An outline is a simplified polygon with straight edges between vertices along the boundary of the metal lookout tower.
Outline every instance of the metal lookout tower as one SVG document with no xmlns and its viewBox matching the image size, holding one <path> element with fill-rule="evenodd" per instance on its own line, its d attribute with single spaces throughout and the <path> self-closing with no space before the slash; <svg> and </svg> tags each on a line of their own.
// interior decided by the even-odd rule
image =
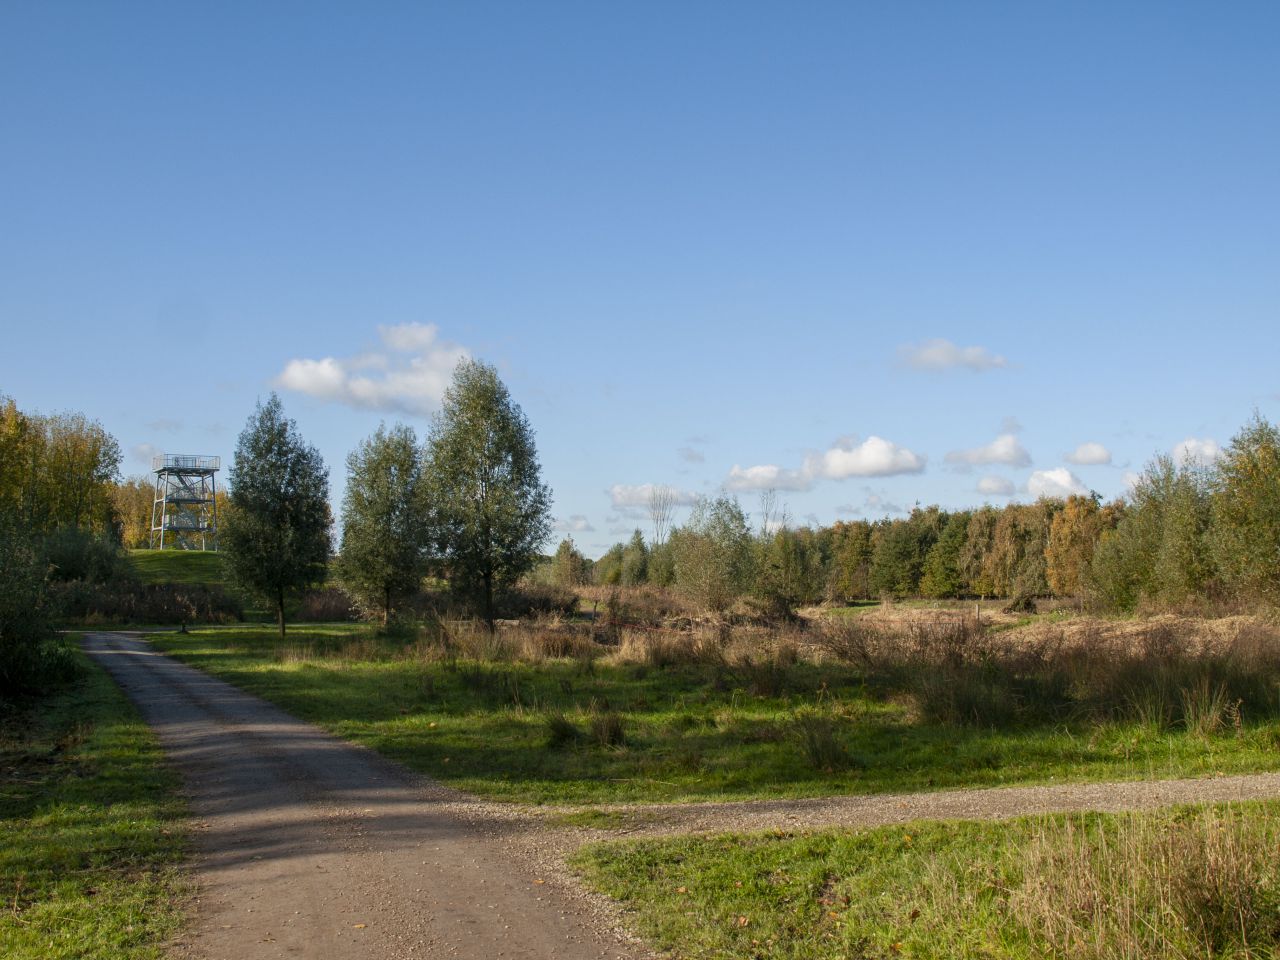
<svg viewBox="0 0 1280 960">
<path fill-rule="evenodd" d="M 216 473 L 220 467 L 220 456 L 160 455 L 153 458 L 152 467 L 155 474 L 155 491 L 151 521 L 150 546 L 155 549 L 217 550 L 217 534 Z"/>
</svg>

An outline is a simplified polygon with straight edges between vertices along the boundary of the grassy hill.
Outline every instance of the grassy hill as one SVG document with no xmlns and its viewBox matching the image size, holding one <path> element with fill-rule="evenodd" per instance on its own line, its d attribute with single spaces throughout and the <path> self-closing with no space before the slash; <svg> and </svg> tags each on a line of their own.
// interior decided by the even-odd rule
<svg viewBox="0 0 1280 960">
<path fill-rule="evenodd" d="M 217 552 L 135 549 L 129 551 L 129 558 L 139 578 L 145 583 L 198 583 L 226 587 L 228 584 L 221 557 Z"/>
</svg>

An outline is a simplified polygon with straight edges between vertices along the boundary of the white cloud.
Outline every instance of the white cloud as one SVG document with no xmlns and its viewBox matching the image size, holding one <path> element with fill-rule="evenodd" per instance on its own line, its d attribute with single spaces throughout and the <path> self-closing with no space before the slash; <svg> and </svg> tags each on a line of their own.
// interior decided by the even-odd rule
<svg viewBox="0 0 1280 960">
<path fill-rule="evenodd" d="M 135 461 L 150 468 L 153 457 L 164 453 L 161 449 L 149 443 L 141 443 L 130 447 L 130 454 Z"/>
<path fill-rule="evenodd" d="M 726 489 L 736 491 L 766 490 L 770 489 L 800 491 L 809 489 L 812 484 L 812 477 L 804 470 L 793 470 L 774 465 L 758 465 L 744 468 L 734 464 L 724 484 Z"/>
<path fill-rule="evenodd" d="M 1142 479 L 1142 474 L 1132 471 L 1126 471 L 1123 475 L 1123 480 L 1128 490 L 1133 490 Z"/>
<path fill-rule="evenodd" d="M 961 347 L 945 339 L 931 339 L 918 344 L 906 344 L 899 349 L 900 359 L 913 368 L 923 370 L 945 370 L 963 367 L 975 372 L 1008 367 L 1008 361 L 1002 356 L 993 353 L 985 347 L 977 346 Z"/>
<path fill-rule="evenodd" d="M 992 475 L 988 475 L 979 479 L 977 486 L 977 492 L 987 495 L 1004 496 L 1011 496 L 1015 490 L 1015 486 L 1008 478 Z"/>
<path fill-rule="evenodd" d="M 350 358 L 294 359 L 289 361 L 274 382 L 277 386 L 325 400 L 363 409 L 426 415 L 436 410 L 458 363 L 470 355 L 465 348 L 438 339 L 438 328 L 433 324 L 408 323 L 377 328 L 386 350 L 369 352 Z"/>
<path fill-rule="evenodd" d="M 887 499 L 884 495 L 864 487 L 866 495 L 861 504 L 846 503 L 836 506 L 835 510 L 837 514 L 848 515 L 872 515 L 903 514 L 907 512 L 905 508 Z"/>
<path fill-rule="evenodd" d="M 554 529 L 558 531 L 573 533 L 588 532 L 594 532 L 595 528 L 591 525 L 586 516 L 582 515 L 572 515 L 565 519 L 560 519 L 554 525 Z"/>
<path fill-rule="evenodd" d="M 657 485 L 650 483 L 637 485 L 613 484 L 608 491 L 613 509 L 640 508 L 647 508 L 650 502 L 650 498 Z M 674 506 L 692 506 L 697 500 L 697 494 L 670 487 Z"/>
<path fill-rule="evenodd" d="M 794 469 L 772 464 L 764 464 L 745 467 L 735 464 L 724 482 L 724 487 L 731 491 L 772 490 L 808 491 L 818 479 L 844 480 L 853 477 L 879 477 L 919 473 L 925 469 L 927 458 L 897 444 L 872 435 L 860 443 L 853 437 L 842 438 L 826 451 L 809 455 L 801 467 Z"/>
<path fill-rule="evenodd" d="M 1095 442 L 1083 442 L 1073 451 L 1064 457 L 1066 462 L 1078 465 L 1105 465 L 1111 463 L 1112 456 L 1109 450 L 1102 444 Z"/>
<path fill-rule="evenodd" d="M 1216 441 L 1210 438 L 1198 438 L 1190 437 L 1175 445 L 1173 449 L 1174 460 L 1180 465 L 1195 466 L 1208 466 L 1221 456 L 1222 448 Z"/>
<path fill-rule="evenodd" d="M 1013 433 L 1003 433 L 988 445 L 966 450 L 959 450 L 948 452 L 945 458 L 948 463 L 967 466 L 999 464 L 1016 467 L 1025 467 L 1031 464 L 1030 455 Z"/>
<path fill-rule="evenodd" d="M 1072 495 L 1084 495 L 1089 492 L 1084 485 L 1072 472 L 1064 467 L 1033 472 L 1027 483 L 1027 490 L 1033 497 L 1065 498 Z"/>
<path fill-rule="evenodd" d="M 807 458 L 804 471 L 814 476 L 838 480 L 853 477 L 877 477 L 921 473 L 925 468 L 927 458 L 892 442 L 874 435 L 859 443 L 853 438 L 843 438 L 825 453 Z"/>
</svg>

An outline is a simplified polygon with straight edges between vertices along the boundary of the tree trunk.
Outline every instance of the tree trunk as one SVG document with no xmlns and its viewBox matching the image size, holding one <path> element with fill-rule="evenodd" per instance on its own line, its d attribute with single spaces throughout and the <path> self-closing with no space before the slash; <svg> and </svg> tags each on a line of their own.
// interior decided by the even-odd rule
<svg viewBox="0 0 1280 960">
<path fill-rule="evenodd" d="M 281 588 L 277 595 L 277 612 L 280 638 L 284 639 L 286 635 L 284 592 Z"/>
<path fill-rule="evenodd" d="M 496 628 L 494 612 L 493 591 L 493 580 L 491 572 L 485 572 L 484 577 L 484 613 L 489 632 L 492 636 L 495 632 Z"/>
<path fill-rule="evenodd" d="M 384 587 L 384 609 L 383 622 L 384 630 L 389 626 L 389 614 L 391 603 L 391 590 L 389 586 Z"/>
</svg>

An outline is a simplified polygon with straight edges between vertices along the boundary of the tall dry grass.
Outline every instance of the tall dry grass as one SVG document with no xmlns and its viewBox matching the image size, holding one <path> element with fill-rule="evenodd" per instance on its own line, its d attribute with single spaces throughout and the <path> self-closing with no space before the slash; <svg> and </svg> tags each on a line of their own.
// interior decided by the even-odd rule
<svg viewBox="0 0 1280 960">
<path fill-rule="evenodd" d="M 1055 956 L 1104 960 L 1137 960 L 1145 958 L 1274 957 L 1280 937 L 1280 828 L 1274 818 L 1241 812 L 1240 808 L 1206 808 L 1175 818 L 1134 815 L 1120 819 L 1118 827 L 1108 827 L 1104 821 L 1067 821 L 1063 826 L 1041 830 L 1021 853 L 1022 882 L 1008 897 L 1009 913 Z"/>
</svg>

